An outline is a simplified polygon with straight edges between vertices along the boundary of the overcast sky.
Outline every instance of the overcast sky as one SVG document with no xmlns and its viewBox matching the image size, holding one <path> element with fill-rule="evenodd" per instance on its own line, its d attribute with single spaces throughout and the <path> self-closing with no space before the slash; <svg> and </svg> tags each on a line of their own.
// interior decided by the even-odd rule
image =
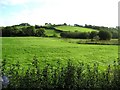
<svg viewBox="0 0 120 90">
<path fill-rule="evenodd" d="M 32 24 L 33 25 L 37 24 L 38 25 L 42 25 L 45 23 L 60 24 L 64 23 L 71 24 L 79 24 L 81 25 L 88 24 L 102 26 L 114 27 L 118 25 L 118 1 L 120 0 L 0 0 L 0 26 L 13 25 L 23 23 L 23 22 Z"/>
</svg>

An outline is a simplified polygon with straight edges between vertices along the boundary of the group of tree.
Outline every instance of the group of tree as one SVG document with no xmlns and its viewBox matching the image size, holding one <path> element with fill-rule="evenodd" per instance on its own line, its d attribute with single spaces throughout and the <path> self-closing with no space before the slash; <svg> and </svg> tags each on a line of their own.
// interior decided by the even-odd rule
<svg viewBox="0 0 120 90">
<path fill-rule="evenodd" d="M 69 32 L 65 31 L 67 32 L 61 32 L 60 35 L 61 37 L 66 38 L 76 38 L 85 39 L 89 38 L 89 33 L 83 32 Z"/>
<path fill-rule="evenodd" d="M 73 25 L 76 26 L 86 28 L 94 29 L 99 31 L 104 30 L 104 31 L 108 31 L 112 34 L 112 38 L 115 38 L 113 39 L 118 38 L 118 27 L 112 28 L 114 27 L 107 27 L 101 26 L 89 25 L 85 24 L 83 27 L 83 25 L 75 24 Z"/>
<path fill-rule="evenodd" d="M 102 30 L 98 32 L 94 31 L 90 32 L 63 32 L 59 35 L 63 38 L 71 38 L 84 39 L 89 39 L 93 40 L 95 37 L 96 39 L 99 38 L 99 40 L 109 40 L 113 37 L 112 36 L 111 32 Z"/>
<path fill-rule="evenodd" d="M 4 37 L 17 36 L 44 36 L 45 34 L 45 29 L 44 28 L 40 28 L 36 29 L 35 28 L 34 26 L 30 26 L 22 27 L 21 28 L 16 26 L 9 26 L 5 27 L 1 29 L 0 30 L 2 33 L 3 38 Z"/>
<path fill-rule="evenodd" d="M 55 24 L 49 23 L 45 23 L 45 26 L 64 26 L 62 25 L 66 26 L 67 24 L 68 23 L 59 24 Z"/>
<path fill-rule="evenodd" d="M 66 23 L 62 24 L 57 24 L 59 25 L 49 23 L 45 23 L 45 25 L 41 26 L 43 25 L 37 25 L 33 26 L 28 23 L 22 23 L 18 25 L 8 26 L 0 28 L 0 31 L 3 37 L 19 36 L 47 36 L 45 34 L 45 30 L 49 29 L 54 30 L 59 33 L 61 32 L 61 30 L 57 30 L 56 28 L 53 27 L 57 26 L 68 25 Z"/>
<path fill-rule="evenodd" d="M 95 26 L 89 25 L 86 24 L 85 27 L 88 28 L 95 29 L 101 31 L 102 30 L 111 32 L 112 36 L 112 38 L 118 38 L 118 27 L 112 28 L 114 27 L 107 27 L 101 26 L 97 26 L 93 25 Z"/>
</svg>

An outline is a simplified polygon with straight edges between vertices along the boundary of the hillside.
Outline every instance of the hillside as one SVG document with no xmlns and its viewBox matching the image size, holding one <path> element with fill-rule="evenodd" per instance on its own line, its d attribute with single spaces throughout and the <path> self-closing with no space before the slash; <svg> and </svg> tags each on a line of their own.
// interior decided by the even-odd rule
<svg viewBox="0 0 120 90">
<path fill-rule="evenodd" d="M 74 32 L 77 31 L 82 32 L 86 32 L 97 31 L 97 30 L 86 28 L 74 26 L 56 26 L 55 28 L 59 30 L 66 31 L 70 31 Z"/>
<path fill-rule="evenodd" d="M 75 31 L 82 32 L 86 32 L 97 31 L 97 30 L 86 28 L 74 26 L 67 26 L 61 25 L 63 26 L 55 26 L 54 29 L 50 28 L 51 29 L 45 29 L 45 33 L 47 36 L 51 36 L 58 35 L 56 36 L 60 37 L 60 32 L 57 32 L 57 30 L 64 31 L 77 32 Z"/>
<path fill-rule="evenodd" d="M 29 25 L 24 24 L 20 24 L 20 25 L 7 26 L 2 28 L 1 30 L 0 28 L 1 33 L 2 31 L 2 36 L 4 37 L 13 36 L 11 37 L 16 36 L 35 36 L 50 37 L 55 37 L 70 38 L 89 39 L 87 38 L 91 39 L 93 37 L 98 36 L 99 31 L 102 30 L 110 32 L 110 37 L 113 39 L 117 39 L 118 37 L 118 30 L 115 28 L 102 27 L 87 25 L 83 26 L 79 26 L 73 25 L 75 26 L 59 24 L 57 25 L 45 25 L 41 26 L 37 25 L 33 26 L 28 24 Z M 96 31 L 96 32 L 92 32 L 92 31 Z M 90 35 L 94 35 L 94 36 L 92 36 Z M 69 31 L 67 32 L 64 31 Z M 95 35 L 94 34 L 92 33 L 95 33 Z M 105 34 L 104 36 L 106 36 Z"/>
</svg>

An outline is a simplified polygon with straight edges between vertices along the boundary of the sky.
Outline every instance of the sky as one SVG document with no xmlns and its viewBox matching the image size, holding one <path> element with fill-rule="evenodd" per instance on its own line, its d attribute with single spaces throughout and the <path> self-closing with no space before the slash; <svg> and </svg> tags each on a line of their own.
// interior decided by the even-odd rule
<svg viewBox="0 0 120 90">
<path fill-rule="evenodd" d="M 119 0 L 0 0 L 0 26 L 5 26 L 14 25 L 22 23 L 28 23 L 32 25 L 44 25 L 45 23 L 60 24 L 66 23 L 72 25 L 76 24 L 83 25 L 88 24 L 92 25 L 101 26 L 113 27 L 118 26 L 118 4 Z"/>
</svg>

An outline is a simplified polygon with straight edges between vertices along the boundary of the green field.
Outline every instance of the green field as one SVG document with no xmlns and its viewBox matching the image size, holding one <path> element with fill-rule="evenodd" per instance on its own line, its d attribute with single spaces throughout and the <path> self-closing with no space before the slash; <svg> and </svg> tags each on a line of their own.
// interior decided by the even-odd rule
<svg viewBox="0 0 120 90">
<path fill-rule="evenodd" d="M 64 31 L 69 31 L 76 32 L 74 31 L 82 32 L 86 32 L 97 31 L 97 30 L 86 28 L 74 26 L 58 26 L 54 28 Z"/>
<path fill-rule="evenodd" d="M 117 60 L 118 54 L 118 46 L 116 45 L 93 45 L 83 44 L 69 43 L 62 39 L 52 38 L 31 37 L 3 37 L 2 40 L 2 58 L 7 60 L 7 63 L 11 64 L 17 62 L 15 61 L 19 61 L 21 65 L 26 66 L 24 65 L 30 64 L 30 63 L 35 55 L 36 56 L 40 62 L 40 65 L 43 66 L 44 66 L 45 63 L 43 62 L 46 62 L 54 66 L 56 66 L 58 61 L 60 61 L 61 65 L 65 65 L 67 61 L 67 60 L 71 59 L 70 60 L 74 61 L 74 63 L 81 62 L 92 64 L 97 62 L 99 65 L 103 66 L 107 66 L 108 64 L 112 64 L 114 60 Z"/>
<path fill-rule="evenodd" d="M 56 26 L 55 28 L 62 31 L 66 31 L 77 32 L 75 31 L 82 32 L 86 32 L 97 31 L 97 30 L 86 28 L 74 26 Z M 53 38 L 55 34 L 57 36 L 55 37 L 60 37 L 60 33 L 55 31 L 54 29 L 45 29 L 45 35 L 48 36 L 53 36 Z"/>
</svg>

